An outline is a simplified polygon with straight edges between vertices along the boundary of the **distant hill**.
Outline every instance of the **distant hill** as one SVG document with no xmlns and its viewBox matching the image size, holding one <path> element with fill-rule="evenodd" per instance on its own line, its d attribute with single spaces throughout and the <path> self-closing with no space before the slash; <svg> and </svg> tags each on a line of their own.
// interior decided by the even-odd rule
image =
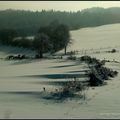
<svg viewBox="0 0 120 120">
<path fill-rule="evenodd" d="M 95 7 L 93 8 L 85 9 L 81 11 L 73 12 L 66 12 L 56 11 L 52 10 L 48 11 L 43 10 L 39 12 L 37 10 L 36 12 L 20 10 L 11 10 L 13 9 L 4 10 L 0 11 L 0 29 L 10 28 L 15 29 L 18 31 L 19 35 L 32 35 L 36 33 L 38 29 L 42 26 L 48 25 L 51 22 L 55 20 L 59 20 L 59 22 L 68 25 L 71 30 L 86 27 L 91 27 L 96 26 L 103 25 L 107 24 L 120 23 L 120 8 L 118 7 L 104 9 L 104 8 Z"/>
</svg>

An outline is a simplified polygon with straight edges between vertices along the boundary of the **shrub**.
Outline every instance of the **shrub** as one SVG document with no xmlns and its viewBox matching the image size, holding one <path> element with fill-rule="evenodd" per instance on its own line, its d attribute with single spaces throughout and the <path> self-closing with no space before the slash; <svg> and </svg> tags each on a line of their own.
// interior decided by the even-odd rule
<svg viewBox="0 0 120 120">
<path fill-rule="evenodd" d="M 76 56 L 70 55 L 71 56 L 67 57 L 67 59 L 72 60 L 76 60 L 78 58 Z"/>
<path fill-rule="evenodd" d="M 112 49 L 111 53 L 115 53 L 116 51 L 116 49 Z"/>
<path fill-rule="evenodd" d="M 82 61 L 86 61 L 85 62 L 92 65 L 90 66 L 89 66 L 91 71 L 92 72 L 88 74 L 90 78 L 89 81 L 91 86 L 99 86 L 104 84 L 105 83 L 104 80 L 108 80 L 110 76 L 111 77 L 115 77 L 118 73 L 117 71 L 113 71 L 113 70 L 106 67 L 103 67 L 103 64 L 104 66 L 106 61 L 105 60 L 99 61 L 101 60 L 94 58 L 89 57 L 91 56 L 83 56 L 79 59 Z"/>
<path fill-rule="evenodd" d="M 89 78 L 90 86 L 100 86 L 104 84 L 104 82 L 99 75 L 97 75 L 93 72 L 89 74 L 90 80 Z"/>
</svg>

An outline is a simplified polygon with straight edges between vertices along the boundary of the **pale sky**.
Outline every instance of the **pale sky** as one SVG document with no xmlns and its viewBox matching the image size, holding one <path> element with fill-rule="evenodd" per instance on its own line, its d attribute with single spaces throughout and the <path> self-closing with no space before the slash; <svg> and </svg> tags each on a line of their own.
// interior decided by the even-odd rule
<svg viewBox="0 0 120 120">
<path fill-rule="evenodd" d="M 27 10 L 37 11 L 41 11 L 43 9 L 48 10 L 55 9 L 53 10 L 68 11 L 76 11 L 81 10 L 86 8 L 97 7 L 102 7 L 106 8 L 111 7 L 120 7 L 120 1 L 0 1 L 0 10 L 11 9 Z"/>
</svg>

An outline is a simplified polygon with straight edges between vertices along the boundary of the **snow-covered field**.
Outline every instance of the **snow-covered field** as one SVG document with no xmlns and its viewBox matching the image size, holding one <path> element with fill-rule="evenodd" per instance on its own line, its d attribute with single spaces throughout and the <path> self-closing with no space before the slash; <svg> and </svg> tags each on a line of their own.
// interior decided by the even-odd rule
<svg viewBox="0 0 120 120">
<path fill-rule="evenodd" d="M 0 59 L 0 118 L 8 118 L 6 117 L 13 118 L 120 118 L 120 75 L 111 80 L 107 80 L 108 84 L 104 86 L 100 87 L 91 88 L 86 92 L 87 100 L 85 101 L 78 99 L 68 99 L 63 102 L 56 102 L 58 101 L 44 99 L 41 94 L 44 86 L 48 92 L 50 90 L 54 91 L 58 86 L 51 83 L 56 83 L 53 81 L 65 81 L 68 74 L 72 75 L 81 74 L 81 80 L 88 79 L 82 76 L 87 68 L 87 65 L 83 63 L 78 63 L 74 61 L 67 60 L 63 58 L 64 59 L 51 59 L 33 60 L 11 61 L 7 61 Z M 86 28 L 78 30 L 72 31 L 71 32 L 72 39 L 74 40 L 72 45 L 68 49 L 68 51 L 78 50 L 78 54 L 76 56 L 86 55 L 84 54 L 90 55 L 99 59 L 107 59 L 112 61 L 114 59 L 120 62 L 120 40 L 119 42 L 120 36 L 120 24 L 115 24 L 111 25 L 106 25 L 98 27 L 90 28 Z M 21 53 L 25 53 L 31 55 L 35 53 L 24 49 L 19 49 L 10 47 L 0 46 L 0 58 L 6 57 L 7 55 Z M 110 63 L 105 64 L 109 67 L 120 72 L 120 63 Z M 113 49 L 111 48 L 115 48 L 119 51 L 115 53 L 106 53 L 105 51 Z M 98 51 L 101 53 L 94 53 Z"/>
</svg>

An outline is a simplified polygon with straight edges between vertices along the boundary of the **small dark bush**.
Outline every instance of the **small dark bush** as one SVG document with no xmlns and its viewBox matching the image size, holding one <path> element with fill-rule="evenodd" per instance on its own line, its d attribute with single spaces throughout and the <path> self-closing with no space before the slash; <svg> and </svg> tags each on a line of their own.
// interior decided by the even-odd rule
<svg viewBox="0 0 120 120">
<path fill-rule="evenodd" d="M 116 49 L 112 49 L 111 53 L 115 53 L 116 51 Z"/>
<path fill-rule="evenodd" d="M 100 86 L 104 84 L 104 82 L 101 78 L 100 76 L 95 75 L 95 73 L 90 73 L 89 76 L 90 78 L 89 83 L 90 81 L 90 86 Z"/>
<path fill-rule="evenodd" d="M 17 54 L 19 55 L 10 55 L 5 58 L 8 60 L 18 60 L 27 59 L 29 57 L 27 57 L 23 54 L 24 55 Z"/>
<path fill-rule="evenodd" d="M 51 98 L 53 99 L 62 100 L 68 98 L 77 96 L 77 94 L 75 93 L 80 92 L 79 96 L 82 97 L 82 91 L 86 90 L 88 88 L 87 84 L 84 84 L 79 81 L 75 80 L 77 79 L 75 77 L 73 81 L 71 81 L 65 82 L 67 83 L 63 86 L 61 86 L 63 87 L 59 89 L 54 93 L 52 93 Z"/>
<path fill-rule="evenodd" d="M 99 61 L 101 60 L 94 58 L 89 57 L 91 56 L 82 56 L 80 59 L 80 60 L 85 62 L 89 64 L 91 64 L 90 69 L 91 69 L 91 73 L 88 74 L 90 78 L 90 80 L 89 81 L 91 86 L 99 86 L 104 84 L 104 80 L 108 80 L 110 76 L 111 77 L 115 77 L 118 73 L 117 71 L 112 71 L 114 70 L 104 67 L 102 66 L 104 66 L 106 61 L 105 60 Z"/>
<path fill-rule="evenodd" d="M 105 51 L 109 53 L 114 53 L 118 51 L 115 49 L 110 50 L 112 51 Z"/>
<path fill-rule="evenodd" d="M 76 60 L 78 58 L 76 56 L 72 56 L 72 55 L 67 58 L 67 59 L 72 60 Z"/>
</svg>

